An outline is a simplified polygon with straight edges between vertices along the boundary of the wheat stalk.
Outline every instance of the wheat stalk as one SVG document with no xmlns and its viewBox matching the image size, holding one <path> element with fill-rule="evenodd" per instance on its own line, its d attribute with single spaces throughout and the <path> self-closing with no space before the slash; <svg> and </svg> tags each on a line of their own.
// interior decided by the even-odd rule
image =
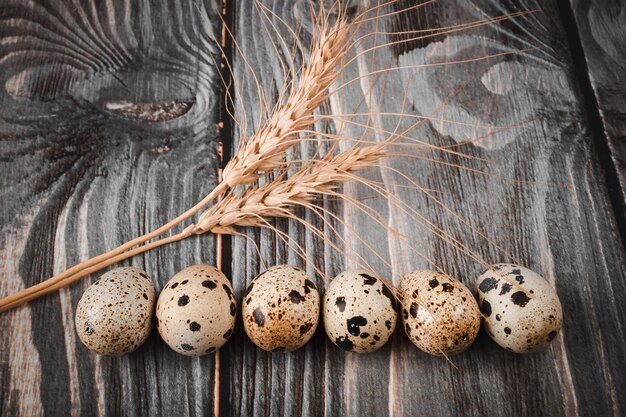
<svg viewBox="0 0 626 417">
<path fill-rule="evenodd" d="M 232 188 L 253 183 L 264 174 L 280 167 L 284 160 L 286 151 L 298 142 L 297 134 L 305 129 L 315 121 L 314 111 L 328 96 L 328 88 L 336 81 L 341 73 L 335 69 L 348 52 L 354 32 L 359 23 L 359 19 L 348 22 L 346 11 L 342 7 L 337 8 L 337 15 L 332 21 L 322 5 L 315 17 L 317 31 L 313 37 L 308 58 L 302 68 L 297 81 L 286 84 L 288 93 L 285 100 L 279 101 L 265 123 L 249 138 L 243 141 L 236 153 L 222 170 L 222 179 L 210 193 L 194 206 L 162 226 L 146 234 L 131 240 L 110 251 L 83 262 L 38 284 L 6 297 L 0 300 L 0 312 L 15 307 L 29 300 L 36 298 L 68 284 L 81 277 L 97 271 L 113 263 L 114 259 L 124 259 L 162 244 L 163 239 L 149 244 L 145 243 L 158 237 L 198 213 L 213 201 L 223 196 Z M 177 240 L 181 236 L 188 236 L 195 225 L 190 225 L 181 233 L 167 238 L 167 243 Z M 132 249 L 140 244 L 145 246 Z"/>
<path fill-rule="evenodd" d="M 343 182 L 354 179 L 354 173 L 374 165 L 378 161 L 387 154 L 385 143 L 378 145 L 358 146 L 334 155 L 328 155 L 303 166 L 287 178 L 268 182 L 262 185 L 255 185 L 236 192 L 231 192 L 201 215 L 197 224 L 188 226 L 180 233 L 158 240 L 111 257 L 99 264 L 82 270 L 59 282 L 50 283 L 43 292 L 24 294 L 15 301 L 1 300 L 0 311 L 5 311 L 45 294 L 66 286 L 85 276 L 105 267 L 160 246 L 182 240 L 194 234 L 198 235 L 209 232 L 223 234 L 237 234 L 235 227 L 251 226 L 270 227 L 269 218 L 278 217 L 294 217 L 293 211 L 295 207 L 307 206 L 313 200 L 322 195 L 330 194 Z"/>
<path fill-rule="evenodd" d="M 373 164 L 384 155 L 392 155 L 385 145 L 361 146 L 342 153 L 308 161 L 312 166 L 304 165 L 292 176 L 258 186 L 253 184 L 268 173 L 284 170 L 286 151 L 314 134 L 335 142 L 346 139 L 340 135 L 332 135 L 306 130 L 314 123 L 328 117 L 314 114 L 314 110 L 326 99 L 360 78 L 378 74 L 382 71 L 365 74 L 330 90 L 350 61 L 345 59 L 350 49 L 364 38 L 353 39 L 361 24 L 373 18 L 367 14 L 378 12 L 380 5 L 348 19 L 348 11 L 338 2 L 333 7 L 336 13 L 332 18 L 322 5 L 313 17 L 315 22 L 310 51 L 297 77 L 285 83 L 279 100 L 260 127 L 248 138 L 243 140 L 235 154 L 222 170 L 222 179 L 210 193 L 194 206 L 162 226 L 144 235 L 129 241 L 110 251 L 83 262 L 43 282 L 0 300 L 0 311 L 4 311 L 46 294 L 115 263 L 160 246 L 208 231 L 215 233 L 235 233 L 235 226 L 268 226 L 269 217 L 291 217 L 294 206 L 306 206 L 316 196 L 331 192 L 337 184 L 350 178 L 355 178 L 350 174 Z M 214 200 L 218 201 L 200 216 L 197 223 L 189 225 L 180 233 L 153 241 L 168 231 L 205 209 Z M 237 186 L 249 186 L 242 191 L 232 192 Z M 429 146 L 446 152 L 451 150 Z M 398 0 L 390 0 L 388 4 L 393 4 Z M 396 137 L 406 139 L 402 134 Z"/>
</svg>

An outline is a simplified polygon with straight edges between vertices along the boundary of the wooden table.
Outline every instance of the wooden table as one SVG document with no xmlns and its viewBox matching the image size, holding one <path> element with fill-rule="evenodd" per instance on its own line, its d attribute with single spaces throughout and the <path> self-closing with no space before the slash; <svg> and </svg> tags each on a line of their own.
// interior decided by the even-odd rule
<svg viewBox="0 0 626 417">
<path fill-rule="evenodd" d="M 320 327 L 307 347 L 289 354 L 261 352 L 246 338 L 240 320 L 232 339 L 215 355 L 191 359 L 172 352 L 155 333 L 138 351 L 120 358 L 94 356 L 77 339 L 72 322 L 81 293 L 99 274 L 0 316 L 0 416 L 148 415 L 177 416 L 223 415 L 487 416 L 606 416 L 626 413 L 626 302 L 626 227 L 624 189 L 626 177 L 626 5 L 619 1 L 442 0 L 383 20 L 381 27 L 388 31 L 443 27 L 529 9 L 536 12 L 494 25 L 439 35 L 380 50 L 375 60 L 359 59 L 345 70 L 348 79 L 376 68 L 453 61 L 522 49 L 527 51 L 468 63 L 393 72 L 369 94 L 365 82 L 324 106 L 323 111 L 336 113 L 367 98 L 360 111 L 398 111 L 460 122 L 430 121 L 412 132 L 416 138 L 441 146 L 451 145 L 491 163 L 432 153 L 424 155 L 444 163 L 401 157 L 370 175 L 488 262 L 510 261 L 506 253 L 545 276 L 558 290 L 565 316 L 563 331 L 546 352 L 521 356 L 502 350 L 483 333 L 468 351 L 448 361 L 419 352 L 399 330 L 384 348 L 368 356 L 345 353 L 331 344 Z M 260 108 L 253 78 L 238 50 L 244 54 L 271 102 L 282 80 L 275 50 L 251 0 L 227 1 L 146 1 L 0 0 L 0 295 L 5 296 L 156 227 L 193 204 L 211 190 L 240 133 L 226 112 L 221 74 L 228 74 L 213 37 L 222 40 L 234 71 L 238 116 L 246 109 L 252 125 Z M 379 273 L 398 283 L 402 274 L 428 265 L 411 251 L 417 248 L 470 287 L 484 267 L 409 218 L 393 205 L 348 185 L 344 192 L 375 207 L 394 229 L 422 240 L 414 248 L 373 225 L 367 218 L 335 201 L 326 201 L 381 257 L 374 256 L 354 237 L 348 239 Z M 127 263 L 146 269 L 160 289 L 177 270 L 194 263 L 219 264 L 232 280 L 238 299 L 251 279 L 268 264 L 303 264 L 273 233 L 245 229 L 250 239 L 203 236 L 149 252 Z M 297 222 L 278 221 L 277 225 L 308 251 L 317 266 L 330 277 L 354 263 L 330 249 Z M 308 39 L 307 1 L 266 0 L 265 4 Z M 402 187 L 388 175 L 389 167 L 404 171 L 475 228 L 469 228 L 425 194 Z M 508 129 L 493 129 L 485 139 L 470 145 L 457 145 L 484 133 L 485 126 L 514 126 Z M 234 30 L 238 47 L 223 32 L 221 13 Z M 306 219 L 323 226 L 313 214 L 301 213 Z M 323 288 L 323 278 L 306 268 Z M 407 0 L 394 5 L 398 9 L 414 3 Z M 302 146 L 294 155 L 312 151 Z"/>
</svg>

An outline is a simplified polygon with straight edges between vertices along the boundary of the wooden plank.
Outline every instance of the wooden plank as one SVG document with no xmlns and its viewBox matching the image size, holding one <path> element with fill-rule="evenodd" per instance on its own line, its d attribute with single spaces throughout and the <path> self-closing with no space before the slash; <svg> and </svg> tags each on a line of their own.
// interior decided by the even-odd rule
<svg viewBox="0 0 626 417">
<path fill-rule="evenodd" d="M 624 290 L 625 259 L 597 152 L 592 138 L 556 2 L 493 1 L 485 0 L 467 4 L 445 1 L 390 18 L 381 24 L 382 29 L 395 31 L 422 29 L 421 25 L 446 26 L 539 7 L 542 11 L 491 27 L 448 34 L 409 43 L 403 47 L 378 49 L 376 59 L 362 58 L 346 69 L 345 80 L 381 68 L 463 60 L 524 48 L 532 50 L 512 56 L 412 71 L 400 71 L 381 78 L 372 95 L 366 78 L 329 103 L 331 113 L 351 112 L 365 99 L 359 112 L 400 112 L 436 117 L 462 123 L 432 122 L 413 132 L 414 137 L 439 146 L 454 146 L 475 156 L 493 161 L 487 165 L 435 152 L 423 156 L 482 170 L 486 169 L 491 176 L 432 162 L 399 157 L 369 175 L 410 206 L 470 247 L 478 256 L 490 262 L 510 261 L 512 257 L 543 274 L 558 289 L 565 311 L 564 332 L 547 352 L 522 357 L 505 352 L 483 336 L 465 353 L 453 358 L 454 368 L 443 359 L 430 357 L 415 349 L 398 330 L 391 344 L 371 355 L 348 354 L 331 345 L 320 328 L 310 344 L 294 354 L 267 354 L 256 349 L 239 329 L 223 363 L 225 385 L 230 386 L 229 404 L 221 410 L 227 415 L 499 415 L 619 415 L 624 408 L 624 360 L 619 347 L 624 337 L 625 310 L 619 299 Z M 353 236 L 347 236 L 356 249 L 378 272 L 398 283 L 403 273 L 429 265 L 412 251 L 417 249 L 469 286 L 484 267 L 433 235 L 394 204 L 370 198 L 372 193 L 359 187 L 346 186 L 346 195 L 368 202 L 399 232 L 424 241 L 408 243 L 380 227 L 348 205 L 341 208 L 342 218 L 384 258 L 380 260 Z M 279 64 L 252 2 L 239 2 L 235 12 L 237 37 L 246 58 L 269 97 L 274 97 L 281 80 Z M 269 232 L 248 231 L 251 241 L 233 239 L 232 276 L 238 296 L 265 264 L 299 263 L 297 256 Z M 407 173 L 454 211 L 491 239 L 489 243 L 422 193 L 404 189 L 389 167 Z M 235 77 L 244 87 L 239 108 L 253 118 L 260 104 L 254 90 L 254 81 L 242 59 L 235 58 Z M 264 2 L 293 28 L 306 27 L 306 2 L 289 3 Z M 321 254 L 320 242 L 293 222 L 279 222 L 280 227 L 311 254 Z M 355 263 L 324 246 L 324 258 L 316 256 L 316 265 L 330 277 Z M 522 122 L 522 126 L 503 130 L 471 146 L 458 144 L 489 132 L 480 125 L 508 126 Z M 397 117 L 369 121 L 393 132 Z M 415 120 L 400 120 L 401 131 Z"/>
<path fill-rule="evenodd" d="M 300 350 L 287 354 L 268 353 L 256 348 L 245 335 L 240 320 L 227 349 L 222 349 L 222 388 L 229 396 L 222 403 L 221 414 L 234 416 L 263 415 L 305 416 L 322 414 L 335 415 L 341 411 L 345 390 L 351 389 L 344 379 L 342 370 L 348 358 L 326 345 L 322 329 L 318 328 L 313 340 Z M 275 49 L 267 36 L 273 33 L 272 25 L 260 18 L 251 1 L 235 2 L 235 28 L 236 40 L 246 61 L 236 52 L 233 59 L 235 87 L 243 96 L 236 102 L 240 121 L 244 111 L 251 129 L 258 124 L 260 105 L 256 90 L 257 79 L 268 97 L 275 98 L 283 80 L 281 67 L 276 57 L 277 49 L 287 57 L 290 50 L 280 45 Z M 250 240 L 232 238 L 232 281 L 237 298 L 241 299 L 246 286 L 261 271 L 272 265 L 287 263 L 305 268 L 310 275 L 314 276 L 313 266 L 304 264 L 277 236 L 267 231 L 247 230 Z M 296 222 L 280 220 L 279 224 L 294 240 L 293 244 L 302 245 L 315 260 L 316 266 L 330 275 L 340 272 L 343 261 Z M 271 24 L 281 26 L 278 16 L 299 27 L 292 13 L 308 13 L 309 2 L 264 2 L 276 15 Z M 305 219 L 320 227 L 322 222 L 308 214 Z M 233 149 L 240 143 L 239 135 L 247 133 L 235 131 Z M 312 150 L 301 148 L 292 153 L 296 157 Z M 323 288 L 323 282 L 318 275 L 315 279 L 318 288 Z M 332 209 L 338 209 L 336 204 L 330 203 Z M 289 41 L 287 30 L 284 34 Z"/>
<path fill-rule="evenodd" d="M 626 114 L 624 110 L 626 102 L 626 87 L 624 81 L 626 70 L 626 49 L 624 42 L 626 35 L 626 9 L 622 2 L 616 1 L 595 2 L 576 0 L 570 2 L 575 21 L 577 36 L 573 42 L 580 42 L 583 54 L 579 58 L 582 82 L 592 88 L 596 99 L 589 100 L 598 107 L 599 115 L 597 134 L 599 140 L 606 143 L 606 148 L 600 148 L 607 160 L 607 172 L 609 184 L 611 186 L 617 213 L 622 213 L 621 220 L 626 220 L 623 214 L 626 208 Z M 621 223 L 623 232 L 626 223 Z M 591 121 L 595 121 L 593 113 Z"/>
<path fill-rule="evenodd" d="M 210 38 L 220 25 L 213 2 L 99 2 L 39 1 L 26 3 L 8 0 L 0 8 L 0 192 L 0 258 L 2 273 L 0 292 L 2 296 L 42 280 L 63 269 L 162 224 L 200 199 L 214 186 L 217 176 L 217 122 L 219 117 L 221 84 L 212 56 L 220 57 Z M 4 416 L 25 415 L 208 415 L 214 408 L 215 356 L 191 360 L 172 352 L 153 334 L 145 346 L 122 359 L 98 357 L 88 352 L 75 335 L 73 321 L 76 304 L 86 286 L 99 275 L 0 316 L 0 414 Z M 146 269 L 160 288 L 174 272 L 193 263 L 216 261 L 215 239 L 209 236 L 157 250 L 132 260 L 132 264 Z"/>
<path fill-rule="evenodd" d="M 346 69 L 346 80 L 379 68 L 466 59 L 530 46 L 536 49 L 518 55 L 412 71 L 398 71 L 376 80 L 372 95 L 365 78 L 328 103 L 324 112 L 352 111 L 365 99 L 358 111 L 399 111 L 460 122 L 431 122 L 411 132 L 416 138 L 494 161 L 487 165 L 434 151 L 422 155 L 529 182 L 521 184 L 430 161 L 398 158 L 367 174 L 490 262 L 508 261 L 505 251 L 554 282 L 565 309 L 565 330 L 547 352 L 519 357 L 501 350 L 483 334 L 468 352 L 453 358 L 454 366 L 419 352 L 398 330 L 392 342 L 376 353 L 361 356 L 345 353 L 328 342 L 321 327 L 306 348 L 290 354 L 269 354 L 256 349 L 245 336 L 241 324 L 219 356 L 191 359 L 174 354 L 154 334 L 143 348 L 121 359 L 95 357 L 76 340 L 72 324 L 74 308 L 89 280 L 0 316 L 0 415 L 208 415 L 216 408 L 222 415 L 620 415 L 625 406 L 626 365 L 622 349 L 626 311 L 619 298 L 625 291 L 626 262 L 596 146 L 592 136 L 555 0 L 541 4 L 542 12 L 498 25 L 410 42 L 404 47 L 378 50 L 376 59 L 362 58 Z M 191 205 L 210 190 L 217 178 L 217 130 L 220 84 L 211 55 L 210 32 L 217 32 L 216 5 L 193 2 L 122 2 L 98 4 L 55 0 L 45 3 L 6 2 L 1 10 L 0 77 L 0 205 L 0 295 L 11 293 L 156 226 Z M 372 197 L 372 192 L 350 184 L 344 191 L 378 210 L 392 228 L 413 238 L 409 243 L 350 207 L 331 200 L 324 202 L 374 248 L 380 259 L 344 227 L 352 249 L 347 256 L 336 253 L 295 222 L 278 222 L 294 241 L 303 245 L 321 270 L 331 277 L 354 264 L 355 253 L 365 257 L 378 272 L 398 283 L 401 274 L 428 264 L 412 250 L 419 250 L 470 286 L 483 266 L 438 239 L 396 205 Z M 390 17 L 380 27 L 393 31 L 455 24 L 536 7 L 536 2 L 480 0 L 467 4 L 443 0 L 433 5 Z M 251 278 L 268 265 L 301 262 L 273 233 L 247 230 L 251 241 L 234 238 L 225 258 L 238 298 Z M 250 0 L 240 0 L 235 6 L 237 40 L 271 100 L 281 82 L 280 67 Z M 154 251 L 131 262 L 149 270 L 160 288 L 176 270 L 195 262 L 217 263 L 215 241 L 208 236 Z M 407 189 L 389 168 L 404 171 L 492 239 L 486 241 L 422 192 Z M 235 81 L 251 119 L 259 108 L 254 81 L 241 59 L 235 58 Z M 307 37 L 307 1 L 265 3 Z M 368 121 L 387 130 L 396 128 L 398 118 L 384 117 Z M 488 131 L 499 132 L 473 145 L 457 145 Z M 484 129 L 481 125 L 503 126 L 527 122 L 513 129 Z M 307 270 L 323 288 L 324 280 L 308 265 Z M 301 215 L 321 228 L 324 224 L 309 213 Z M 295 155 L 312 154 L 313 146 L 302 146 Z M 405 119 L 398 126 L 406 129 L 414 120 Z M 151 105 L 126 106 L 126 101 Z"/>
</svg>

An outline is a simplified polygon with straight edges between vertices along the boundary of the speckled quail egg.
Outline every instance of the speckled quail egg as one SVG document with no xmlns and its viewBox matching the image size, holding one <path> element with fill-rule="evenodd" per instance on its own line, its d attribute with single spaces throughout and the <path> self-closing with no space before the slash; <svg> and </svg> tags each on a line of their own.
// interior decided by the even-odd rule
<svg viewBox="0 0 626 417">
<path fill-rule="evenodd" d="M 224 274 L 212 265 L 194 265 L 182 270 L 173 276 L 165 286 L 159 296 L 156 309 L 157 328 L 164 341 L 176 352 L 189 356 L 202 356 L 213 352 L 224 344 L 232 334 L 235 324 L 237 308 L 235 298 L 231 284 Z"/>
<path fill-rule="evenodd" d="M 480 328 L 480 313 L 477 303 L 469 289 L 452 277 L 438 272 L 427 270 L 413 271 L 402 279 L 400 287 L 400 298 L 402 306 L 402 318 L 405 331 L 410 340 L 420 349 L 432 355 L 447 355 L 461 352 L 470 346 L 476 338 Z"/>
<path fill-rule="evenodd" d="M 244 328 L 249 338 L 259 347 L 267 351 L 275 351 L 279 350 L 292 351 L 302 347 L 313 335 L 318 324 L 320 308 L 320 297 L 316 287 L 307 274 L 303 271 L 288 265 L 273 266 L 255 278 L 246 289 L 242 306 Z"/>
<path fill-rule="evenodd" d="M 395 329 L 397 316 L 397 302 L 392 291 L 383 281 L 372 272 L 364 270 L 349 270 L 340 274 L 332 280 L 326 291 L 323 302 L 323 319 L 326 332 L 333 343 L 344 350 L 361 353 L 375 351 L 384 345 L 389 339 Z"/>
<path fill-rule="evenodd" d="M 147 340 L 152 328 L 152 319 L 155 302 L 155 289 L 152 281 L 144 271 L 135 267 L 122 267 L 110 271 L 106 273 L 86 290 L 78 303 L 75 318 L 75 324 L 78 335 L 83 344 L 90 350 L 101 355 L 119 356 L 135 350 Z"/>
<path fill-rule="evenodd" d="M 483 314 L 484 327 L 493 340 L 501 346 L 511 351 L 519 353 L 532 353 L 546 347 L 557 335 L 562 325 L 562 307 L 556 292 L 546 280 L 536 273 L 526 268 L 511 264 L 497 264 L 482 274 L 476 281 L 476 287 L 479 305 Z"/>
</svg>

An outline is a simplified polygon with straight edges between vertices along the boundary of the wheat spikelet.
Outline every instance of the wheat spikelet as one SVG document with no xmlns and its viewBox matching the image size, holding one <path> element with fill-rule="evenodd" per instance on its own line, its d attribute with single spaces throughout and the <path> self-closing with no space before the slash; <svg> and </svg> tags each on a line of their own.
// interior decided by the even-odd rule
<svg viewBox="0 0 626 417">
<path fill-rule="evenodd" d="M 368 168 L 386 155 L 385 144 L 368 146 L 357 146 L 334 155 L 328 155 L 302 167 L 287 178 L 268 182 L 230 194 L 203 213 L 194 227 L 188 230 L 196 235 L 207 232 L 222 234 L 235 234 L 234 226 L 265 226 L 270 217 L 293 217 L 292 208 L 304 205 L 322 195 L 329 194 L 338 187 L 340 183 L 353 178 L 352 173 Z"/>
<path fill-rule="evenodd" d="M 331 26 L 324 22 L 316 36 L 306 64 L 303 68 L 296 84 L 292 83 L 290 91 L 285 102 L 276 107 L 266 123 L 238 148 L 237 152 L 224 168 L 222 174 L 222 184 L 231 188 L 252 183 L 258 178 L 259 173 L 271 171 L 277 168 L 283 163 L 286 150 L 293 146 L 295 136 L 316 121 L 313 112 L 327 97 L 327 90 L 337 79 L 340 73 L 336 68 L 346 55 L 349 49 L 351 36 L 355 23 L 348 23 L 344 14 L 341 14 Z"/>
</svg>

